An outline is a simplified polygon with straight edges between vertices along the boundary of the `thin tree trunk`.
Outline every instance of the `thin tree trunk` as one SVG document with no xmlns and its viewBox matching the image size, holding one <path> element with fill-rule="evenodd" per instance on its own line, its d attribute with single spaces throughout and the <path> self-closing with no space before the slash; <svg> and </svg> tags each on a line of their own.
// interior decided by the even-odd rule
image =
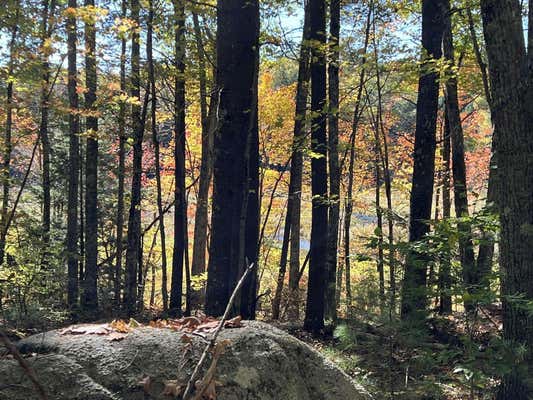
<svg viewBox="0 0 533 400">
<path fill-rule="evenodd" d="M 313 115 L 311 137 L 311 150 L 314 155 L 311 162 L 312 178 L 312 224 L 311 231 L 309 276 L 304 329 L 311 332 L 318 333 L 324 328 L 324 318 L 325 304 L 324 293 L 326 289 L 326 273 L 328 226 L 328 196 L 327 153 L 326 121 L 327 117 L 325 110 L 326 102 L 326 55 L 324 50 L 326 43 L 326 12 L 324 0 L 309 0 L 310 16 L 310 38 L 313 42 L 311 68 L 311 108 Z"/>
<path fill-rule="evenodd" d="M 383 176 L 387 205 L 388 242 L 389 252 L 388 256 L 389 272 L 389 286 L 390 290 L 389 297 L 389 303 L 390 311 L 394 314 L 396 306 L 396 287 L 395 264 L 394 231 L 394 222 L 392 198 L 392 184 L 390 168 L 388 137 L 384 127 L 383 116 L 383 101 L 381 77 L 381 71 L 379 61 L 379 48 L 376 36 L 376 16 L 373 20 L 373 33 L 372 37 L 374 52 L 374 58 L 376 65 L 376 77 L 378 104 L 376 120 L 376 128 L 378 131 L 378 137 L 377 139 L 383 172 Z"/>
<path fill-rule="evenodd" d="M 446 117 L 445 116 L 444 128 L 442 140 L 442 148 L 443 174 L 442 181 L 443 179 L 442 197 L 443 219 L 446 220 L 450 218 L 451 214 L 451 193 L 450 186 L 451 168 L 450 164 L 451 156 L 451 147 L 450 128 Z M 449 253 L 444 255 L 439 267 L 439 291 L 440 295 L 439 310 L 439 314 L 449 314 L 452 312 L 451 281 L 451 257 Z"/>
<path fill-rule="evenodd" d="M 193 18 L 194 30 L 197 52 L 198 52 L 200 96 L 202 136 L 202 148 L 198 194 L 197 194 L 193 248 L 192 269 L 191 273 L 194 277 L 205 273 L 206 265 L 209 191 L 212 173 L 212 166 L 213 138 L 217 123 L 216 118 L 216 110 L 218 106 L 218 92 L 214 84 L 212 88 L 210 104 L 208 114 L 207 107 L 207 84 L 205 58 L 205 50 L 202 39 L 202 35 L 197 13 L 193 13 Z M 191 308 L 199 308 L 203 302 L 205 295 L 205 288 L 197 292 L 195 290 L 191 295 Z"/>
<path fill-rule="evenodd" d="M 452 149 L 452 167 L 454 190 L 454 199 L 456 215 L 458 222 L 459 246 L 463 277 L 463 281 L 469 293 L 472 293 L 475 287 L 479 282 L 479 275 L 476 270 L 472 233 L 470 223 L 461 220 L 469 216 L 466 169 L 464 146 L 464 137 L 461 120 L 458 96 L 458 84 L 455 72 L 451 71 L 451 73 L 447 78 L 445 87 L 446 115 L 449 124 Z M 444 56 L 448 62 L 451 69 L 455 66 L 454 47 L 453 40 L 450 1 L 446 0 L 445 27 L 443 45 Z M 471 307 L 471 303 L 467 301 L 466 306 Z"/>
<path fill-rule="evenodd" d="M 79 277 L 78 226 L 78 206 L 79 172 L 79 100 L 77 92 L 77 50 L 76 46 L 77 36 L 77 21 L 75 15 L 69 14 L 66 23 L 67 27 L 68 69 L 69 124 L 69 177 L 67 215 L 67 235 L 66 239 L 67 251 L 68 279 L 67 301 L 71 310 L 76 308 L 78 304 L 79 286 L 78 275 Z M 69 0 L 68 5 L 72 10 L 77 10 L 77 0 Z"/>
<path fill-rule="evenodd" d="M 436 126 L 439 90 L 438 74 L 430 68 L 433 59 L 439 59 L 442 55 L 442 41 L 444 26 L 444 0 L 422 0 L 422 42 L 424 54 L 420 68 L 419 87 L 417 106 L 417 117 L 415 134 L 414 161 L 410 207 L 409 242 L 414 243 L 420 240 L 429 232 L 430 228 L 427 222 L 431 216 L 434 180 L 436 137 Z M 418 252 L 411 250 L 407 256 L 406 267 L 402 289 L 402 317 L 419 319 L 425 315 L 427 298 L 426 293 L 427 271 L 427 264 L 423 255 Z"/>
<path fill-rule="evenodd" d="M 117 199 L 116 230 L 116 257 L 114 291 L 115 289 L 115 302 L 118 306 L 121 301 L 122 279 L 123 240 L 124 219 L 125 168 L 125 147 L 127 139 L 125 129 L 126 108 L 124 102 L 121 102 L 119 106 L 118 126 L 119 146 L 117 178 L 118 178 Z M 126 47 L 127 45 L 125 37 L 121 41 L 120 72 L 120 87 L 121 93 L 126 93 Z M 127 0 L 122 0 L 122 17 L 125 18 L 127 13 Z"/>
<path fill-rule="evenodd" d="M 168 309 L 167 274 L 166 239 L 165 231 L 162 190 L 160 167 L 160 148 L 157 127 L 157 97 L 155 76 L 153 54 L 153 35 L 154 9 L 153 0 L 149 0 L 149 4 L 148 27 L 146 48 L 149 74 L 149 78 L 151 89 L 151 119 L 152 137 L 154 149 L 156 183 L 157 197 L 157 205 L 159 217 L 159 230 L 161 246 L 162 296 L 164 312 Z"/>
<path fill-rule="evenodd" d="M 6 229 L 8 216 L 8 212 L 11 182 L 10 175 L 12 151 L 13 147 L 12 138 L 13 123 L 14 93 L 14 79 L 9 79 L 6 92 L 6 116 L 5 135 L 3 139 L 3 158 L 1 176 L 1 181 L 3 189 L 0 227 L 1 231 L 0 236 L 0 265 L 4 263 L 7 230 Z M 14 73 L 15 49 L 16 40 L 17 36 L 20 11 L 20 4 L 17 0 L 16 6 L 16 14 L 11 26 L 11 37 L 9 43 L 8 77 L 13 77 Z M 1 302 L 1 292 L 0 294 L 0 304 Z"/>
<path fill-rule="evenodd" d="M 174 240 L 171 283 L 170 304 L 170 311 L 175 315 L 180 316 L 182 312 L 183 278 L 184 256 L 185 249 L 186 219 L 185 166 L 185 81 L 184 73 L 185 69 L 185 10 L 183 1 L 173 0 L 175 32 L 175 62 L 176 73 L 174 85 L 174 124 L 175 146 L 174 156 L 175 166 L 175 187 L 174 194 L 175 200 L 174 223 Z"/>
<path fill-rule="evenodd" d="M 85 198 L 85 216 L 86 220 L 85 227 L 85 271 L 82 295 L 82 306 L 85 311 L 93 312 L 98 308 L 97 285 L 97 268 L 98 246 L 97 238 L 98 218 L 98 207 L 97 203 L 98 189 L 97 183 L 98 179 L 97 169 L 98 163 L 98 122 L 96 106 L 97 75 L 96 64 L 96 28 L 93 21 L 88 20 L 85 24 L 85 37 L 86 47 L 85 58 L 86 82 L 87 90 L 85 94 L 85 107 L 88 113 L 86 120 L 86 130 L 87 138 L 85 175 L 86 179 Z M 94 0 L 85 0 L 85 7 L 95 6 Z"/>
<path fill-rule="evenodd" d="M 482 229 L 477 262 L 477 269 L 481 279 L 485 279 L 491 272 L 494 254 L 494 250 L 496 239 L 496 234 Z M 467 6 L 467 11 L 469 30 L 476 58 L 481 74 L 485 96 L 492 116 L 493 113 L 492 106 L 492 98 L 487 70 L 487 66 L 483 58 L 477 36 L 471 9 Z M 497 212 L 496 205 L 498 189 L 497 186 L 497 161 L 495 157 L 496 141 L 497 133 L 493 132 L 492 151 L 487 189 L 486 208 L 489 212 Z M 533 32 L 533 30 L 529 30 L 528 34 L 530 39 Z M 528 13 L 531 19 L 533 13 Z"/>
<path fill-rule="evenodd" d="M 377 140 L 378 136 L 376 131 L 375 156 L 375 162 L 374 160 L 376 185 L 375 190 L 375 200 L 377 223 L 377 249 L 378 253 L 377 260 L 377 267 L 379 283 L 380 310 L 383 312 L 385 303 L 385 290 L 384 267 L 384 255 L 383 246 L 384 242 L 383 235 L 383 214 L 381 206 L 381 189 L 380 191 L 381 179 L 380 164 L 381 162 L 378 148 L 379 144 Z"/>
<path fill-rule="evenodd" d="M 39 134 L 41 139 L 42 151 L 42 185 L 43 189 L 42 218 L 42 239 L 43 243 L 42 264 L 42 268 L 46 269 L 48 265 L 51 219 L 51 192 L 50 169 L 50 149 L 49 128 L 48 130 L 49 120 L 50 80 L 49 51 L 49 41 L 52 33 L 51 20 L 55 10 L 55 0 L 42 0 L 41 31 L 42 71 L 41 105 L 41 118 L 39 128 Z"/>
<path fill-rule="evenodd" d="M 350 240 L 351 221 L 353 209 L 353 190 L 354 180 L 355 154 L 355 149 L 356 137 L 359 125 L 362 107 L 362 96 L 365 82 L 366 68 L 366 54 L 368 49 L 371 27 L 371 21 L 373 6 L 372 2 L 368 9 L 366 23 L 364 45 L 362 51 L 363 55 L 360 72 L 355 106 L 350 141 L 348 177 L 347 193 L 345 203 L 344 234 L 344 258 L 346 294 L 346 303 L 350 311 L 352 301 L 351 280 Z"/>
<path fill-rule="evenodd" d="M 289 281 L 289 292 L 295 296 L 288 299 L 288 317 L 292 320 L 299 318 L 299 294 L 297 278 L 300 267 L 300 221 L 303 157 L 302 153 L 305 140 L 305 132 L 310 73 L 310 50 L 307 44 L 309 32 L 309 11 L 307 5 L 304 10 L 304 22 L 300 52 L 297 86 L 295 98 L 296 103 L 290 171 L 289 190 L 279 270 L 277 284 L 272 306 L 272 319 L 278 319 L 280 314 L 280 307 L 285 276 L 286 272 L 287 256 L 290 248 Z"/>
<path fill-rule="evenodd" d="M 127 247 L 126 254 L 126 273 L 125 292 L 124 301 L 128 315 L 132 315 L 137 309 L 138 305 L 137 303 L 138 299 L 137 295 L 138 287 L 143 282 L 138 282 L 139 262 L 139 254 L 141 238 L 141 209 L 141 189 L 143 141 L 144 129 L 140 104 L 140 36 L 138 30 L 134 29 L 132 34 L 131 57 L 131 95 L 137 102 L 132 105 L 133 137 L 133 163 L 132 184 L 130 206 L 128 221 Z M 139 19 L 140 7 L 139 0 L 131 0 L 131 18 L 136 26 L 139 27 Z"/>
<path fill-rule="evenodd" d="M 335 321 L 337 317 L 336 290 L 336 279 L 339 223 L 340 205 L 340 169 L 338 148 L 339 144 L 339 74 L 340 52 L 339 48 L 340 42 L 340 16 L 341 0 L 330 0 L 330 33 L 329 44 L 330 58 L 328 68 L 328 77 L 329 83 L 328 87 L 329 103 L 328 126 L 328 151 L 329 173 L 329 194 L 328 239 L 326 279 L 327 287 L 325 293 L 325 315 L 327 319 Z"/>
</svg>

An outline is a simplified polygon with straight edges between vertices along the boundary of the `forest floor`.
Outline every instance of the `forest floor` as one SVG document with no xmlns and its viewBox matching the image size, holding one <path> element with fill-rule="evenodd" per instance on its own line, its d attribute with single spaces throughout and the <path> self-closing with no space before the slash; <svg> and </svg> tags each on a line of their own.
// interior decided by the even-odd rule
<svg viewBox="0 0 533 400">
<path fill-rule="evenodd" d="M 449 317 L 429 320 L 427 333 L 417 331 L 399 334 L 399 328 L 383 322 L 361 322 L 361 320 L 340 321 L 333 333 L 327 337 L 317 338 L 295 327 L 287 328 L 291 334 L 306 342 L 323 354 L 380 399 L 417 400 L 481 400 L 494 398 L 494 389 L 499 382 L 494 377 L 494 366 L 487 362 L 490 358 L 492 342 L 497 340 L 501 328 L 499 307 L 489 310 L 483 310 L 483 315 L 479 315 L 474 323 L 466 321 L 463 313 L 457 313 Z"/>
</svg>

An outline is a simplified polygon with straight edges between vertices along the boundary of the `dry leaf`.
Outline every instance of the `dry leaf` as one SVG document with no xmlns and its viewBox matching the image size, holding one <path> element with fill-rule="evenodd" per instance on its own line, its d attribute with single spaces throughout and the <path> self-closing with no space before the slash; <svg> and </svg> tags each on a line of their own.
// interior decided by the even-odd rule
<svg viewBox="0 0 533 400">
<path fill-rule="evenodd" d="M 139 384 L 138 385 L 142 387 L 144 392 L 144 393 L 148 394 L 151 388 L 152 381 L 150 376 L 147 376 L 137 383 Z"/>
<path fill-rule="evenodd" d="M 131 331 L 131 327 L 126 324 L 126 322 L 122 320 L 114 320 L 108 325 L 116 331 L 122 333 L 127 333 Z"/>
<path fill-rule="evenodd" d="M 182 385 L 176 380 L 170 380 L 165 382 L 165 385 L 163 390 L 162 395 L 167 396 L 171 396 L 176 397 L 180 396 L 183 391 L 183 385 Z"/>
</svg>

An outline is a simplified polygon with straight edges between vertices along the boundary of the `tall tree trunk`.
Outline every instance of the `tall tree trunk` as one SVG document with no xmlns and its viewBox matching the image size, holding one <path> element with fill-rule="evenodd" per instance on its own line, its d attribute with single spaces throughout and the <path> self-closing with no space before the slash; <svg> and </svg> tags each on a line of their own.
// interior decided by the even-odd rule
<svg viewBox="0 0 533 400">
<path fill-rule="evenodd" d="M 79 118 L 77 84 L 77 50 L 76 46 L 77 36 L 77 22 L 75 13 L 68 14 L 66 23 L 67 27 L 68 73 L 69 120 L 69 179 L 68 194 L 67 217 L 67 235 L 66 239 L 67 251 L 68 279 L 67 301 L 70 308 L 73 309 L 77 307 L 78 303 L 79 286 L 78 275 L 79 256 L 78 247 L 78 201 L 79 179 Z M 73 10 L 77 10 L 77 0 L 69 0 L 68 7 Z"/>
<path fill-rule="evenodd" d="M 450 218 L 451 214 L 451 189 L 450 185 L 451 169 L 450 163 L 451 157 L 451 139 L 449 123 L 445 113 L 444 131 L 442 137 L 442 148 L 443 174 L 442 202 L 443 214 L 443 219 L 446 220 Z M 448 252 L 440 262 L 439 271 L 439 290 L 440 294 L 439 311 L 440 314 L 450 314 L 452 311 L 452 298 L 450 293 L 452 280 L 451 275 L 451 256 Z"/>
<path fill-rule="evenodd" d="M 516 0 L 481 0 L 481 11 L 489 64 L 493 113 L 496 137 L 495 153 L 498 169 L 498 188 L 501 196 L 498 201 L 501 229 L 500 251 L 503 313 L 503 337 L 514 348 L 525 347 L 527 351 L 516 358 L 516 364 L 503 378 L 497 398 L 502 399 L 526 400 L 533 396 L 533 386 L 530 379 L 533 368 L 533 319 L 524 304 L 533 300 L 533 259 L 530 252 L 533 247 L 533 236 L 530 229 L 533 224 L 533 169 L 532 165 L 533 141 L 533 89 L 524 40 L 520 2 Z"/>
<path fill-rule="evenodd" d="M 2 202 L 0 218 L 0 266 L 4 263 L 7 231 L 8 210 L 11 184 L 10 174 L 12 151 L 13 109 L 14 79 L 9 79 L 7 84 L 6 95 L 6 117 L 5 134 L 3 140 L 3 157 L 2 168 L 0 177 L 2 186 Z M 15 46 L 17 37 L 20 12 L 20 3 L 18 0 L 15 5 L 15 17 L 12 22 L 11 31 L 11 36 L 9 42 L 9 46 L 8 77 L 13 77 L 14 73 Z M 2 289 L 0 286 L 0 311 L 2 308 Z"/>
<path fill-rule="evenodd" d="M 326 123 L 327 116 L 325 111 L 326 99 L 326 55 L 324 50 L 326 43 L 326 13 L 324 0 L 309 0 L 310 16 L 310 39 L 313 43 L 311 67 L 311 108 L 313 115 L 311 137 L 311 150 L 314 155 L 311 162 L 312 176 L 312 218 L 308 288 L 304 329 L 311 332 L 318 333 L 324 328 L 324 320 L 325 304 L 324 293 L 326 289 L 326 275 L 328 224 L 327 150 Z"/>
<path fill-rule="evenodd" d="M 246 227 L 251 227 L 256 221 L 245 221 L 249 215 L 247 207 L 250 194 L 247 188 L 254 189 L 250 184 L 254 176 L 250 172 L 254 156 L 254 140 L 256 125 L 256 105 L 254 100 L 257 95 L 257 62 L 259 17 L 257 1 L 231 0 L 219 0 L 217 8 L 217 85 L 221 88 L 219 110 L 220 119 L 219 126 L 214 142 L 214 156 L 212 229 L 206 298 L 206 312 L 210 315 L 218 316 L 223 314 L 230 296 L 245 262 L 244 258 L 248 253 L 244 238 Z M 239 311 L 241 304 L 235 304 L 234 313 Z"/>
<path fill-rule="evenodd" d="M 384 242 L 383 227 L 383 211 L 381 205 L 381 189 L 380 189 L 382 177 L 381 176 L 381 168 L 380 166 L 381 162 L 379 152 L 378 132 L 375 132 L 376 136 L 375 149 L 375 159 L 374 161 L 376 185 L 375 190 L 375 200 L 377 224 L 377 229 L 376 233 L 377 237 L 377 268 L 379 284 L 379 305 L 382 312 L 384 311 L 385 299 L 385 290 L 384 267 L 384 253 L 383 246 Z"/>
<path fill-rule="evenodd" d="M 353 207 L 353 188 L 354 184 L 355 150 L 356 137 L 362 112 L 362 96 L 365 83 L 366 69 L 366 54 L 368 49 L 371 27 L 371 20 L 373 8 L 373 2 L 368 9 L 366 23 L 364 45 L 362 51 L 363 56 L 360 68 L 361 68 L 358 85 L 352 125 L 352 130 L 350 138 L 348 178 L 347 190 L 345 204 L 344 231 L 344 260 L 346 287 L 346 301 L 349 311 L 352 303 L 351 281 L 350 239 L 351 222 Z"/>
<path fill-rule="evenodd" d="M 310 50 L 307 42 L 309 38 L 309 11 L 307 5 L 304 10 L 304 22 L 300 52 L 297 85 L 295 99 L 296 106 L 295 113 L 290 172 L 289 189 L 283 239 L 277 284 L 272 306 L 272 319 L 279 319 L 283 285 L 286 272 L 287 256 L 290 249 L 289 280 L 288 316 L 292 321 L 299 318 L 299 281 L 298 277 L 300 266 L 300 219 L 303 161 L 303 150 L 305 143 L 305 133 L 310 73 Z"/>
<path fill-rule="evenodd" d="M 86 120 L 87 148 L 86 146 L 85 189 L 85 269 L 82 299 L 82 306 L 86 311 L 93 312 L 98 308 L 97 287 L 97 270 L 98 244 L 97 240 L 98 232 L 97 180 L 98 154 L 98 122 L 96 106 L 97 75 L 96 64 L 96 29 L 94 21 L 88 20 L 85 24 L 85 37 L 86 47 L 85 58 L 86 82 L 87 90 L 85 94 L 85 107 L 88 113 Z M 95 6 L 94 0 L 85 0 L 85 7 Z"/>
<path fill-rule="evenodd" d="M 215 85 L 212 86 L 211 99 L 208 113 L 207 104 L 207 84 L 205 58 L 205 50 L 203 42 L 197 13 L 193 13 L 193 17 L 194 29 L 199 66 L 200 103 L 201 107 L 202 147 L 198 194 L 197 194 L 193 248 L 193 254 L 191 272 L 194 277 L 205 273 L 206 263 L 209 191 L 212 173 L 212 166 L 213 138 L 216 122 L 216 110 L 217 106 L 218 92 Z M 192 308 L 199 308 L 202 303 L 205 296 L 205 289 L 198 292 L 194 291 L 191 295 Z"/>
<path fill-rule="evenodd" d="M 340 28 L 340 16 L 341 0 L 330 0 L 330 27 L 329 48 L 330 56 L 328 68 L 328 93 L 329 103 L 328 126 L 328 136 L 329 188 L 329 214 L 327 260 L 326 280 L 327 286 L 325 293 L 325 315 L 328 320 L 336 320 L 337 316 L 336 291 L 336 280 L 340 202 L 340 169 L 338 149 L 339 143 L 339 74 L 340 52 L 339 46 Z"/>
<path fill-rule="evenodd" d="M 126 108 L 124 102 L 121 102 L 119 106 L 118 126 L 119 146 L 117 177 L 118 178 L 117 197 L 116 232 L 116 249 L 115 272 L 115 280 L 114 284 L 115 296 L 115 302 L 118 306 L 121 301 L 122 279 L 123 240 L 124 218 L 125 168 L 125 162 L 126 154 L 125 147 L 127 139 L 125 129 Z M 126 93 L 126 39 L 122 37 L 121 44 L 120 67 L 120 87 L 121 93 Z M 122 17 L 125 18 L 127 14 L 127 0 L 122 0 Z"/>
<path fill-rule="evenodd" d="M 159 230 L 161 245 L 162 296 L 163 304 L 163 309 L 166 311 L 168 307 L 167 274 L 166 239 L 165 233 L 164 214 L 163 208 L 162 189 L 160 167 L 160 148 L 157 127 L 157 96 L 153 54 L 153 44 L 154 10 L 153 0 L 149 0 L 149 4 L 148 27 L 146 48 L 148 65 L 151 97 L 151 119 L 152 137 L 154 149 L 156 183 L 158 216 L 159 224 Z"/>
<path fill-rule="evenodd" d="M 477 262 L 477 269 L 481 279 L 486 278 L 491 272 L 494 254 L 494 250 L 496 239 L 496 234 L 482 229 Z M 487 70 L 487 66 L 483 58 L 478 40 L 471 8 L 467 7 L 467 13 L 469 29 L 475 56 L 480 70 L 483 84 L 484 92 L 492 116 L 493 113 L 492 106 L 492 98 Z M 494 150 L 496 146 L 495 140 L 497 135 L 493 132 L 492 151 L 487 189 L 486 205 L 485 208 L 490 212 L 497 212 L 496 204 L 498 190 L 497 185 L 497 163 Z M 530 29 L 529 34 L 533 33 Z M 530 18 L 533 13 L 530 13 Z"/>
<path fill-rule="evenodd" d="M 133 163 L 132 184 L 130 206 L 128 221 L 128 225 L 126 259 L 126 276 L 124 301 L 128 315 L 132 315 L 138 307 L 137 301 L 138 299 L 137 294 L 138 286 L 143 282 L 138 282 L 138 274 L 140 270 L 139 261 L 139 255 L 141 239 L 141 189 L 143 141 L 144 129 L 140 103 L 140 37 L 138 29 L 133 29 L 131 49 L 131 95 L 136 101 L 132 106 L 133 138 Z M 136 27 L 139 27 L 139 19 L 140 7 L 139 0 L 131 0 L 131 18 Z"/>
<path fill-rule="evenodd" d="M 444 56 L 449 64 L 450 73 L 446 80 L 445 91 L 446 112 L 449 125 L 452 148 L 452 167 L 454 190 L 454 199 L 456 215 L 459 219 L 458 224 L 460 257 L 463 277 L 463 282 L 470 294 L 479 282 L 479 276 L 476 269 L 474 250 L 470 223 L 461 220 L 469 215 L 465 156 L 464 147 L 464 137 L 461 120 L 458 96 L 458 87 L 457 78 L 453 69 L 455 65 L 454 49 L 450 0 L 445 0 L 445 28 L 443 40 L 443 46 Z M 471 307 L 471 303 L 467 302 L 466 306 Z"/>
<path fill-rule="evenodd" d="M 414 158 L 414 164 L 410 202 L 409 242 L 413 243 L 419 241 L 429 232 L 430 228 L 427 222 L 431 217 L 434 180 L 436 140 L 436 126 L 439 90 L 438 73 L 432 68 L 433 60 L 441 58 L 442 54 L 442 42 L 444 27 L 444 0 L 422 0 L 422 44 L 424 53 L 420 69 L 415 137 Z M 411 249 L 407 257 L 402 292 L 402 317 L 411 318 L 424 317 L 426 309 L 426 295 L 427 265 L 423 255 Z"/>
<path fill-rule="evenodd" d="M 182 311 L 183 279 L 183 275 L 185 244 L 187 209 L 186 203 L 185 182 L 185 81 L 184 73 L 185 69 L 185 11 L 184 0 L 174 0 L 173 4 L 174 8 L 175 40 L 175 62 L 176 73 L 174 85 L 174 124 L 175 146 L 174 156 L 175 162 L 175 187 L 174 194 L 175 200 L 174 223 L 174 240 L 171 283 L 170 304 L 170 310 L 175 315 L 181 315 Z"/>
<path fill-rule="evenodd" d="M 50 234 L 51 220 L 51 192 L 50 169 L 50 143 L 48 126 L 49 122 L 50 79 L 49 55 L 51 50 L 49 41 L 52 33 L 52 26 L 51 19 L 54 14 L 56 1 L 54 0 L 42 0 L 41 27 L 42 76 L 41 101 L 40 107 L 41 117 L 39 127 L 39 135 L 41 140 L 42 150 L 42 182 L 43 192 L 42 215 L 42 239 L 43 243 L 42 264 L 42 268 L 46 269 L 48 265 Z"/>
</svg>

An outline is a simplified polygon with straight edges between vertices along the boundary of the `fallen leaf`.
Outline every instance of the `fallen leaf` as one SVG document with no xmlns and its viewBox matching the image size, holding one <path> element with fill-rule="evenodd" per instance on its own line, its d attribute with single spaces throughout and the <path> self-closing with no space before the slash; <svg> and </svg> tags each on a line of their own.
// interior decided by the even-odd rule
<svg viewBox="0 0 533 400">
<path fill-rule="evenodd" d="M 111 325 L 109 326 L 115 330 L 115 331 L 123 333 L 127 333 L 131 331 L 131 328 L 125 321 L 121 320 L 114 320 L 108 325 Z"/>
<path fill-rule="evenodd" d="M 150 376 L 147 376 L 137 383 L 139 387 L 140 385 L 143 389 L 144 393 L 148 394 L 151 388 L 152 381 Z"/>
<path fill-rule="evenodd" d="M 108 336 L 107 340 L 112 341 L 120 341 L 124 339 L 127 335 L 127 333 L 117 332 L 111 332 Z"/>
<path fill-rule="evenodd" d="M 171 396 L 176 397 L 180 396 L 183 390 L 184 389 L 182 384 L 181 384 L 176 380 L 170 380 L 165 382 L 165 385 L 163 390 L 161 394 L 164 396 Z"/>
</svg>

